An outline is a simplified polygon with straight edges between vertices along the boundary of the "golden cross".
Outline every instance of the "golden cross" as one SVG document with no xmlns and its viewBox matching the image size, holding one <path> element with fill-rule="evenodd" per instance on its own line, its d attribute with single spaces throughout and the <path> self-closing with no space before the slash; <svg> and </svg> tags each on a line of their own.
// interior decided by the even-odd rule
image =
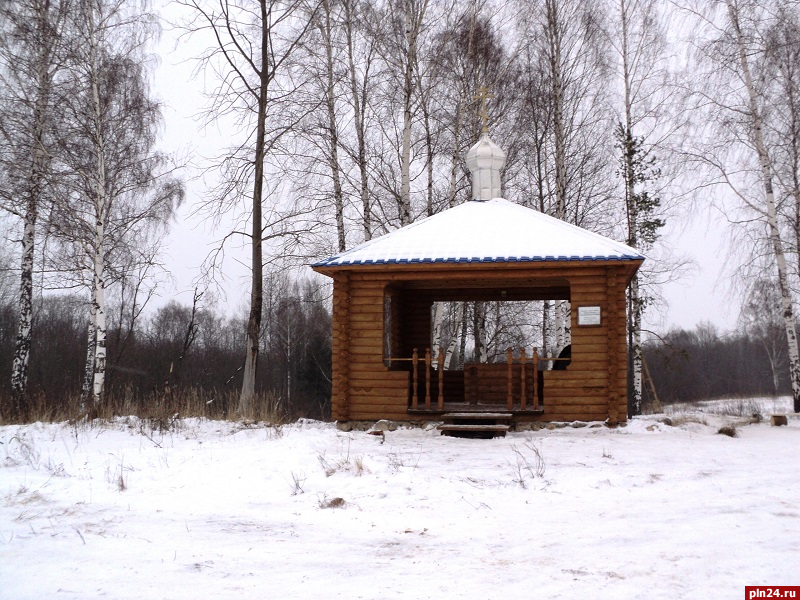
<svg viewBox="0 0 800 600">
<path fill-rule="evenodd" d="M 474 97 L 475 99 L 481 101 L 481 110 L 479 114 L 483 121 L 482 133 L 488 133 L 488 124 L 489 118 L 487 110 L 487 105 L 486 103 L 487 99 L 495 98 L 495 95 L 489 93 L 489 89 L 483 84 L 479 89 L 478 93 Z"/>
</svg>

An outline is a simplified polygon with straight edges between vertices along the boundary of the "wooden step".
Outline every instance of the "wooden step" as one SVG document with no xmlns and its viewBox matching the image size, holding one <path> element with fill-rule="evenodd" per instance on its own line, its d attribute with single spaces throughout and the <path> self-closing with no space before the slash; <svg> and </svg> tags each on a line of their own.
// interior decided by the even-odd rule
<svg viewBox="0 0 800 600">
<path fill-rule="evenodd" d="M 505 432 L 509 431 L 510 427 L 509 425 L 501 424 L 483 425 L 485 424 L 443 424 L 436 427 L 441 431 L 482 431 Z"/>
<path fill-rule="evenodd" d="M 461 412 L 457 413 L 446 413 L 442 415 L 442 419 L 446 421 L 449 420 L 503 420 L 510 421 L 514 416 L 510 413 L 499 413 L 477 412 Z"/>
<path fill-rule="evenodd" d="M 447 435 L 456 437 L 491 438 L 498 436 L 503 437 L 510 430 L 510 425 L 506 424 L 442 424 L 437 427 L 437 430 L 441 431 L 442 435 Z"/>
</svg>

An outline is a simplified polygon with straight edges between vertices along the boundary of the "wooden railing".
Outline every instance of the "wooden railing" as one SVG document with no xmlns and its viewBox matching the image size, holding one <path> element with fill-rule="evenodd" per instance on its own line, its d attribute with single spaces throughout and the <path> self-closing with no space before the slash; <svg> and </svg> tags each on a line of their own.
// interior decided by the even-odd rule
<svg viewBox="0 0 800 600">
<path fill-rule="evenodd" d="M 431 349 L 426 347 L 424 357 L 420 358 L 418 349 L 414 347 L 411 358 L 389 358 L 391 362 L 412 362 L 412 394 L 411 407 L 414 411 L 419 409 L 419 363 L 425 364 L 425 389 L 424 406 L 425 410 L 431 410 L 431 367 L 433 363 Z M 439 351 L 436 361 L 438 376 L 438 387 L 437 410 L 443 410 L 444 398 L 444 353 Z"/>
<path fill-rule="evenodd" d="M 527 360 L 525 348 L 520 348 L 520 355 L 519 359 L 520 367 L 520 410 L 526 410 L 527 406 L 526 381 L 526 364 Z M 539 358 L 538 355 L 538 350 L 535 346 L 532 352 L 531 363 L 533 371 L 532 375 L 533 379 L 533 410 L 539 410 L 538 379 L 539 374 L 538 369 Z M 513 407 L 513 397 L 512 393 L 513 385 L 513 349 L 509 347 L 506 354 L 508 368 L 507 385 L 507 409 L 510 411 Z"/>
<path fill-rule="evenodd" d="M 541 409 L 541 399 L 538 392 L 540 373 L 539 362 L 553 362 L 561 360 L 570 360 L 569 358 L 547 357 L 540 357 L 535 346 L 529 358 L 524 348 L 519 348 L 519 355 L 515 360 L 513 348 L 508 348 L 506 352 L 506 406 L 509 411 L 514 410 L 515 402 L 514 392 L 515 374 L 514 364 L 519 364 L 518 380 L 519 384 L 518 405 L 520 410 L 528 410 L 529 400 L 528 396 L 532 394 L 531 409 L 537 411 Z M 411 358 L 389 358 L 390 362 L 411 362 L 411 406 L 411 410 L 419 410 L 422 403 L 424 410 L 432 410 L 431 388 L 432 384 L 432 368 L 434 364 L 437 372 L 437 388 L 436 410 L 444 410 L 444 352 L 439 352 L 436 360 L 432 359 L 432 352 L 430 348 L 426 348 L 421 357 L 418 349 L 414 347 Z M 420 393 L 420 365 L 424 365 L 424 399 Z M 528 368 L 531 368 L 531 394 L 528 390 Z M 499 367 L 498 363 L 481 363 L 487 365 L 491 365 L 495 370 Z"/>
</svg>

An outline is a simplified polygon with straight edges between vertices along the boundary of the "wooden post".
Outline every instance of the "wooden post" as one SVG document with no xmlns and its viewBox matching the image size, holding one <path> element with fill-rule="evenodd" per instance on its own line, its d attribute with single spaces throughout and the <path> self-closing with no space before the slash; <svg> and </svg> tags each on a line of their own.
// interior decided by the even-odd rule
<svg viewBox="0 0 800 600">
<path fill-rule="evenodd" d="M 444 353 L 440 347 L 438 353 L 437 359 L 438 369 L 437 368 L 438 376 L 438 399 L 437 406 L 439 410 L 443 410 L 444 398 Z"/>
<path fill-rule="evenodd" d="M 520 396 L 520 404 L 521 410 L 525 410 L 527 408 L 526 387 L 526 352 L 524 346 L 520 350 L 521 377 L 520 380 L 521 387 Z"/>
<path fill-rule="evenodd" d="M 608 404 L 607 421 L 609 425 L 614 426 L 618 424 L 620 419 L 619 408 L 620 401 L 619 370 L 619 362 L 622 358 L 619 353 L 620 337 L 620 330 L 624 323 L 624 315 L 618 311 L 618 297 L 617 272 L 615 267 L 609 266 L 607 270 L 607 289 L 606 293 L 607 303 L 607 349 L 606 353 L 607 359 L 608 386 L 607 391 Z"/>
<path fill-rule="evenodd" d="M 513 407 L 513 398 L 512 394 L 513 382 L 513 352 L 510 346 L 507 350 L 507 396 L 507 408 L 510 412 Z"/>
<path fill-rule="evenodd" d="M 533 409 L 538 411 L 540 406 L 540 399 L 538 393 L 538 349 L 534 346 L 532 357 L 533 381 Z"/>
<path fill-rule="evenodd" d="M 349 421 L 349 397 L 350 383 L 349 379 L 350 359 L 350 284 L 348 271 L 334 276 L 333 303 L 332 360 L 332 401 L 331 412 L 332 418 L 338 421 Z"/>
<path fill-rule="evenodd" d="M 431 372 L 431 352 L 430 348 L 426 348 L 425 357 L 425 406 L 426 410 L 430 410 L 431 406 L 430 388 Z"/>
<path fill-rule="evenodd" d="M 413 348 L 412 359 L 413 378 L 412 386 L 412 409 L 417 410 L 418 408 L 418 348 Z"/>
</svg>

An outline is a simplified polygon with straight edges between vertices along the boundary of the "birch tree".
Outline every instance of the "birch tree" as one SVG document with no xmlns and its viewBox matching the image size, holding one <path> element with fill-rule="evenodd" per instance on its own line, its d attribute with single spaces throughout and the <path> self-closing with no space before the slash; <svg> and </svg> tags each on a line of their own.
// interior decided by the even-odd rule
<svg viewBox="0 0 800 600">
<path fill-rule="evenodd" d="M 717 35 L 700 47 L 703 56 L 715 71 L 704 73 L 706 80 L 697 84 L 696 96 L 700 105 L 712 121 L 714 137 L 691 153 L 692 158 L 705 167 L 710 174 L 710 184 L 725 185 L 741 203 L 741 217 L 731 217 L 752 225 L 761 227 L 774 264 L 786 338 L 790 377 L 795 411 L 800 413 L 800 363 L 785 239 L 780 223 L 775 188 L 774 146 L 770 145 L 766 134 L 769 111 L 769 78 L 765 76 L 765 40 L 763 34 L 776 15 L 770 6 L 748 0 L 726 0 L 711 3 L 705 11 L 693 10 L 692 14 Z"/>
<path fill-rule="evenodd" d="M 616 15 L 609 33 L 610 42 L 618 58 L 617 70 L 622 82 L 622 111 L 615 131 L 616 147 L 619 152 L 619 167 L 617 171 L 623 183 L 626 220 L 626 243 L 644 253 L 652 246 L 665 222 L 660 217 L 660 199 L 653 187 L 661 172 L 656 166 L 652 140 L 648 140 L 661 117 L 666 85 L 666 72 L 664 66 L 665 39 L 657 2 L 651 0 L 618 0 Z M 642 349 L 641 340 L 642 318 L 647 299 L 641 288 L 641 273 L 636 273 L 628 289 L 628 321 L 629 351 L 631 356 L 632 392 L 629 402 L 629 416 L 641 414 L 642 397 Z"/>
<path fill-rule="evenodd" d="M 429 0 L 389 0 L 377 14 L 377 18 L 371 20 L 369 34 L 377 40 L 377 50 L 383 64 L 382 78 L 384 82 L 380 122 L 382 137 L 381 142 L 391 149 L 391 156 L 387 151 L 377 167 L 378 183 L 395 202 L 397 222 L 401 227 L 412 222 L 414 218 L 412 207 L 412 181 L 417 175 L 412 172 L 414 137 L 414 126 L 418 117 L 419 105 L 417 75 L 421 67 L 420 62 L 424 56 L 421 51 L 425 36 L 429 28 L 428 21 Z"/>
<path fill-rule="evenodd" d="M 371 198 L 368 186 L 368 165 L 366 139 L 367 135 L 367 113 L 370 94 L 373 60 L 376 54 L 376 39 L 366 36 L 361 45 L 360 61 L 356 56 L 357 49 L 358 23 L 359 18 L 366 18 L 365 13 L 369 12 L 369 5 L 352 0 L 341 0 L 343 11 L 343 27 L 345 32 L 347 52 L 347 68 L 350 102 L 353 113 L 353 127 L 356 139 L 355 149 L 349 151 L 358 171 L 358 189 L 361 202 L 363 236 L 365 241 L 372 239 L 372 213 Z"/>
<path fill-rule="evenodd" d="M 205 2 L 198 0 L 179 0 L 194 15 L 186 27 L 190 33 L 208 35 L 212 44 L 200 59 L 201 67 L 217 77 L 217 86 L 212 95 L 208 117 L 210 121 L 232 117 L 246 139 L 220 161 L 220 167 L 228 176 L 218 189 L 211 201 L 217 214 L 236 206 L 240 198 L 247 196 L 249 232 L 236 232 L 248 236 L 251 249 L 251 284 L 249 313 L 246 332 L 243 380 L 238 409 L 240 415 L 250 415 L 254 399 L 263 313 L 263 279 L 265 223 L 265 166 L 267 158 L 284 135 L 295 127 L 301 117 L 287 117 L 278 113 L 277 108 L 293 99 L 291 81 L 282 78 L 287 75 L 295 52 L 315 20 L 317 8 L 304 0 L 220 0 Z M 273 116 L 268 124 L 268 114 Z"/>
<path fill-rule="evenodd" d="M 403 116 L 401 161 L 401 186 L 399 203 L 400 221 L 401 226 L 408 224 L 412 221 L 411 208 L 411 134 L 415 93 L 418 89 L 416 75 L 420 68 L 418 57 L 420 42 L 420 38 L 428 7 L 429 0 L 404 0 L 403 16 L 405 28 L 405 42 L 403 56 L 403 77 L 402 82 Z"/>
<path fill-rule="evenodd" d="M 541 71 L 547 88 L 541 91 L 535 86 L 526 86 L 533 94 L 530 103 L 538 109 L 544 99 L 549 122 L 546 127 L 538 130 L 549 138 L 544 146 L 547 168 L 536 174 L 546 176 L 546 212 L 558 218 L 596 230 L 603 230 L 602 218 L 613 195 L 607 175 L 610 166 L 607 158 L 610 154 L 606 106 L 607 102 L 605 85 L 608 79 L 606 42 L 600 27 L 601 17 L 598 2 L 578 2 L 574 0 L 545 0 L 543 5 L 521 17 L 523 38 L 536 54 L 525 61 Z M 557 301 L 555 307 L 554 346 L 549 353 L 556 354 L 570 342 L 570 309 L 568 301 Z"/>
<path fill-rule="evenodd" d="M 153 150 L 160 115 L 158 105 L 150 98 L 146 80 L 146 44 L 157 33 L 155 17 L 142 6 L 142 12 L 132 11 L 124 0 L 80 0 L 72 14 L 71 25 L 74 43 L 70 57 L 70 94 L 62 104 L 69 127 L 59 143 L 59 166 L 66 183 L 68 201 L 55 203 L 49 230 L 67 249 L 64 255 L 90 272 L 90 323 L 87 338 L 87 362 L 84 387 L 91 381 L 94 407 L 102 400 L 105 388 L 107 320 L 106 296 L 111 274 L 116 266 L 130 263 L 131 245 L 140 241 L 145 228 L 165 224 L 182 195 L 182 186 L 166 173 L 166 158 Z"/>
<path fill-rule="evenodd" d="M 794 271 L 796 276 L 800 275 L 800 12 L 797 6 L 779 5 L 775 19 L 765 34 L 765 42 L 767 78 L 772 82 L 770 119 L 767 124 L 767 135 L 775 149 L 772 155 L 776 164 L 775 175 L 785 200 L 783 210 L 790 229 L 791 243 L 795 257 Z"/>
<path fill-rule="evenodd" d="M 38 221 L 46 202 L 50 169 L 54 122 L 54 110 L 58 97 L 58 78 L 63 65 L 63 35 L 70 4 L 67 0 L 21 0 L 17 2 L 0 3 L 0 121 L 0 168 L 4 184 L 0 193 L 0 207 L 18 218 L 22 224 L 17 336 L 11 375 L 11 388 L 17 414 L 23 417 L 27 409 L 27 377 L 31 343 L 31 328 L 33 308 L 33 273 Z"/>
</svg>

